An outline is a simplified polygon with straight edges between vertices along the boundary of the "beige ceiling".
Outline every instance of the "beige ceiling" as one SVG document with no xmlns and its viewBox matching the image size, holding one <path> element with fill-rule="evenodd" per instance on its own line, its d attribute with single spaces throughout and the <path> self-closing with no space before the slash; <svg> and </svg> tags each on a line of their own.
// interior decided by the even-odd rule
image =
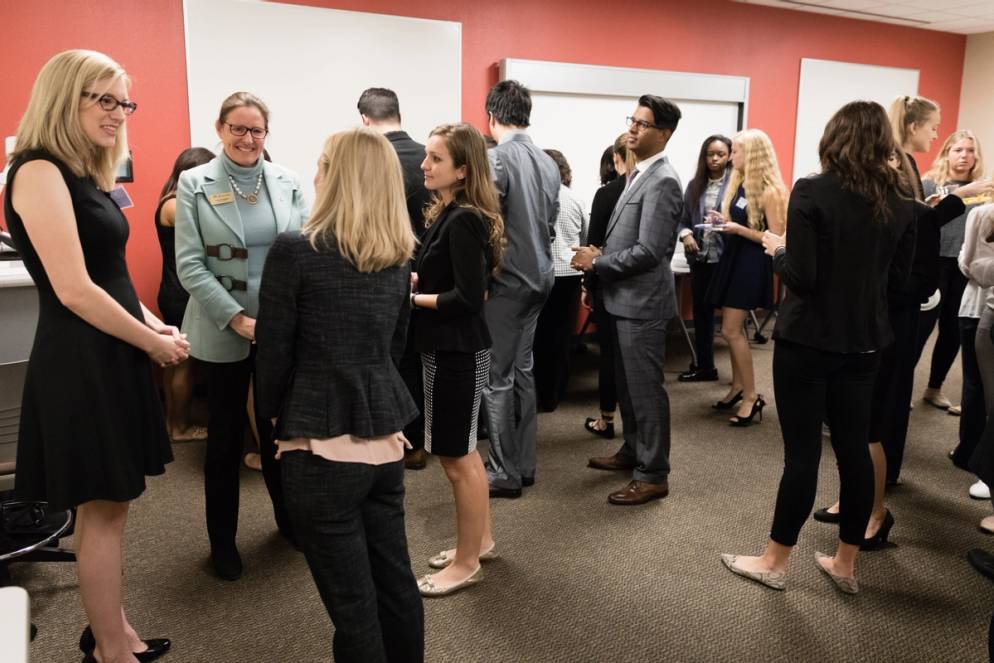
<svg viewBox="0 0 994 663">
<path fill-rule="evenodd" d="M 875 21 L 946 32 L 968 34 L 994 32 L 994 0 L 734 0 L 740 2 Z"/>
</svg>

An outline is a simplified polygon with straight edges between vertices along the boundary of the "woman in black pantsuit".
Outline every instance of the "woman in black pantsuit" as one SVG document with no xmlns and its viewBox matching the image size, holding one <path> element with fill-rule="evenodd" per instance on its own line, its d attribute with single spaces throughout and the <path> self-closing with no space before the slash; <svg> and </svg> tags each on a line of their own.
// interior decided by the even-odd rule
<svg viewBox="0 0 994 663">
<path fill-rule="evenodd" d="M 424 163 L 425 185 L 435 196 L 425 215 L 427 230 L 416 261 L 416 291 L 411 295 L 416 346 L 422 354 L 425 380 L 425 450 L 438 457 L 453 490 L 457 516 L 457 543 L 455 549 L 445 550 L 429 560 L 429 565 L 442 570 L 418 580 L 423 596 L 443 596 L 480 581 L 481 561 L 496 557 L 489 510 L 489 487 L 482 460 L 476 450 L 477 427 L 482 391 L 489 375 L 491 339 L 483 312 L 490 275 L 501 265 L 503 222 L 482 135 L 469 124 L 438 126 L 428 138 Z"/>
<path fill-rule="evenodd" d="M 269 251 L 261 280 L 256 330 L 257 404 L 259 414 L 275 425 L 284 501 L 294 531 L 334 627 L 333 653 L 337 663 L 421 663 L 424 659 L 423 610 L 409 558 L 404 521 L 404 427 L 418 416 L 417 408 L 396 367 L 404 350 L 409 312 L 410 257 L 416 244 L 407 213 L 398 157 L 387 139 L 370 129 L 354 129 L 333 135 L 326 143 L 318 165 L 315 209 L 301 231 L 282 232 Z"/>
<path fill-rule="evenodd" d="M 610 439 L 614 438 L 614 413 L 617 406 L 617 396 L 614 366 L 614 326 L 604 308 L 602 293 L 595 275 L 589 272 L 584 275 L 580 302 L 590 310 L 596 327 L 596 338 L 600 351 L 598 359 L 598 384 L 600 415 L 596 418 L 586 418 L 584 426 L 586 430 L 596 435 Z M 606 229 L 615 205 L 623 192 L 626 184 L 626 176 L 635 160 L 627 148 L 625 133 L 616 139 L 613 146 L 609 148 L 616 176 L 612 179 L 605 179 L 605 172 L 602 166 L 602 185 L 595 193 L 592 203 L 586 241 L 588 245 L 600 247 L 603 243 Z"/>
<path fill-rule="evenodd" d="M 722 556 L 723 562 L 735 573 L 777 589 L 784 589 L 790 553 L 814 502 L 821 449 L 821 422 L 828 421 L 839 468 L 842 504 L 839 547 L 834 558 L 816 552 L 818 568 L 828 574 L 841 592 L 856 593 L 855 560 L 862 543 L 873 500 L 873 468 L 866 442 L 869 434 L 871 397 L 881 349 L 892 342 L 884 288 L 889 274 L 906 279 L 911 264 L 915 235 L 913 201 L 901 197 L 899 175 L 886 164 L 895 144 L 884 109 L 873 102 L 853 102 L 843 107 L 829 121 L 819 147 L 823 174 L 797 181 L 789 202 L 786 249 L 783 237 L 767 233 L 763 241 L 788 292 L 782 304 L 775 331 L 774 385 L 785 448 L 785 461 L 769 540 L 765 552 L 759 557 Z"/>
</svg>

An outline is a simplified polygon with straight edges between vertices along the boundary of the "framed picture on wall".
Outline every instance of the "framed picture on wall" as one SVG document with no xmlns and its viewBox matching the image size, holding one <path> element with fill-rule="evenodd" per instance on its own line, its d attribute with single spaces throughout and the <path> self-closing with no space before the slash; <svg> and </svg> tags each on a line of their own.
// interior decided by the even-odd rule
<svg viewBox="0 0 994 663">
<path fill-rule="evenodd" d="M 128 158 L 119 165 L 116 174 L 116 182 L 121 183 L 128 183 L 133 182 L 133 163 L 131 151 L 129 152 Z"/>
</svg>

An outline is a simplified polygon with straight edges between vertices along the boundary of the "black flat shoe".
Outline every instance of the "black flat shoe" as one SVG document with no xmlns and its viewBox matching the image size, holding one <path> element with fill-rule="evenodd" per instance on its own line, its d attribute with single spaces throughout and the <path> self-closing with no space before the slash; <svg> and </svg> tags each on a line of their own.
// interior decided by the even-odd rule
<svg viewBox="0 0 994 663">
<path fill-rule="evenodd" d="M 836 524 L 840 522 L 840 514 L 831 512 L 825 507 L 814 512 L 813 519 L 819 522 L 832 524 Z"/>
<path fill-rule="evenodd" d="M 589 432 L 606 439 L 613 439 L 615 436 L 615 431 L 613 421 L 605 421 L 606 426 L 603 430 L 594 427 L 593 424 L 600 420 L 599 419 L 591 418 L 587 418 L 584 425 L 585 429 Z"/>
<path fill-rule="evenodd" d="M 712 405 L 713 409 L 724 411 L 731 410 L 743 397 L 743 392 L 741 390 L 733 396 L 731 400 L 727 401 L 718 401 Z"/>
<path fill-rule="evenodd" d="M 133 654 L 139 662 L 144 663 L 154 660 L 168 651 L 171 645 L 171 641 L 166 638 L 143 640 L 147 647 L 146 651 L 134 653 Z M 96 643 L 90 626 L 88 625 L 81 634 L 79 642 L 79 649 L 87 655 L 84 659 L 84 663 L 97 661 L 92 655 Z"/>
<path fill-rule="evenodd" d="M 694 382 L 717 381 L 719 378 L 717 368 L 711 368 L 709 369 L 693 369 L 679 374 L 678 381 L 683 382 Z"/>
<path fill-rule="evenodd" d="M 890 511 L 887 509 L 884 521 L 881 525 L 876 534 L 872 537 L 864 539 L 860 547 L 860 551 L 869 551 L 878 550 L 887 546 L 889 533 L 895 521 Z"/>
<path fill-rule="evenodd" d="M 513 499 L 520 498 L 522 494 L 522 488 L 507 488 L 491 485 L 489 488 L 489 498 L 502 498 Z"/>
<path fill-rule="evenodd" d="M 744 417 L 737 414 L 732 416 L 730 420 L 730 425 L 736 427 L 745 427 L 750 426 L 757 415 L 760 422 L 762 421 L 762 411 L 766 404 L 761 394 L 759 394 L 754 402 L 748 416 Z"/>
<path fill-rule="evenodd" d="M 232 546 L 230 551 L 212 550 L 211 557 L 211 561 L 212 567 L 219 578 L 229 581 L 236 581 L 242 576 L 243 570 L 243 564 L 236 547 Z"/>
<path fill-rule="evenodd" d="M 522 486 L 526 488 L 531 487 L 535 484 L 535 477 L 522 477 Z"/>
</svg>

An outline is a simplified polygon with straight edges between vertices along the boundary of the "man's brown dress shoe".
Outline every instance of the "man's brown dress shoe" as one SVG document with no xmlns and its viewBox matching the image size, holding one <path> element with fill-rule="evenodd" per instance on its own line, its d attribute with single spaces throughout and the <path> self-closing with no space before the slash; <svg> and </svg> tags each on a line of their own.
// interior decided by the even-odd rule
<svg viewBox="0 0 994 663">
<path fill-rule="evenodd" d="M 631 470 L 636 466 L 635 459 L 621 455 L 620 452 L 611 456 L 601 457 L 593 457 L 588 460 L 588 467 L 603 470 Z"/>
<path fill-rule="evenodd" d="M 609 495 L 608 500 L 611 504 L 620 505 L 641 505 L 655 499 L 665 498 L 668 494 L 668 482 L 657 483 L 659 484 L 633 480 L 624 488 Z"/>
<path fill-rule="evenodd" d="M 425 469 L 427 462 L 427 452 L 423 449 L 417 449 L 406 452 L 404 459 L 406 469 L 417 470 Z"/>
</svg>

